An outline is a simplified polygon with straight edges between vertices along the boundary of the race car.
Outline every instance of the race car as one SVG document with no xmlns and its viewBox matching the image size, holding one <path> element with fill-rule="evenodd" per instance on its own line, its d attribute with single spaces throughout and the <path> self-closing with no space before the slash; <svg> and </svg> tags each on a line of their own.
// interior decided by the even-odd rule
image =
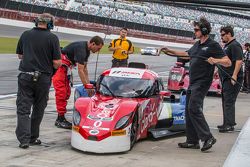
<svg viewBox="0 0 250 167">
<path fill-rule="evenodd" d="M 141 51 L 141 55 L 146 55 L 159 56 L 158 49 L 153 47 L 145 47 L 147 48 L 142 48 Z"/>
<path fill-rule="evenodd" d="M 87 95 L 81 92 L 85 89 L 92 89 L 95 87 L 91 84 L 75 88 L 75 102 L 73 114 L 73 121 L 71 141 L 72 147 L 86 152 L 99 153 L 106 153 L 125 152 L 130 150 L 138 140 L 148 137 L 150 134 L 156 138 L 168 136 L 185 131 L 185 94 L 181 94 L 179 100 L 168 92 L 163 90 L 163 85 L 160 77 L 154 72 L 148 69 L 128 68 L 114 68 L 104 71 L 99 77 L 96 83 L 95 89 L 96 91 L 95 95 L 91 97 L 82 97 Z"/>
<path fill-rule="evenodd" d="M 188 66 L 184 66 L 183 63 L 179 62 L 176 62 L 175 66 L 171 67 L 169 74 L 167 89 L 171 91 L 178 91 L 187 90 L 187 89 L 189 85 L 189 70 Z M 222 94 L 221 93 L 221 85 L 219 76 L 217 70 L 215 70 L 214 77 L 211 85 L 208 92 L 210 93 L 214 93 L 218 95 Z"/>
</svg>

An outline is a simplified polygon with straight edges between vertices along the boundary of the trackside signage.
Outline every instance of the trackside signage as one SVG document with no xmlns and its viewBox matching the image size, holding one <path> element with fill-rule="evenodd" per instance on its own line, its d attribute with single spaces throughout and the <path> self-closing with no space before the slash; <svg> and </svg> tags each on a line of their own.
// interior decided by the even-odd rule
<svg viewBox="0 0 250 167">
<path fill-rule="evenodd" d="M 112 68 L 110 72 L 109 76 L 119 77 L 130 78 L 142 78 L 143 74 L 144 74 L 145 70 L 138 69 L 126 68 Z"/>
</svg>

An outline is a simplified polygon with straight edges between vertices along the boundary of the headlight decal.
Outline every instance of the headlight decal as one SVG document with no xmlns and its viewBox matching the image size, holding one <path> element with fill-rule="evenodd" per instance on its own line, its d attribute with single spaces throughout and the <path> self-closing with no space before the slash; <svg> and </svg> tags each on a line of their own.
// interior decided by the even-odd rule
<svg viewBox="0 0 250 167">
<path fill-rule="evenodd" d="M 132 113 L 129 114 L 121 118 L 116 124 L 115 129 L 118 129 L 116 130 L 121 129 L 122 129 L 126 127 L 128 125 L 130 117 L 131 117 Z"/>
</svg>

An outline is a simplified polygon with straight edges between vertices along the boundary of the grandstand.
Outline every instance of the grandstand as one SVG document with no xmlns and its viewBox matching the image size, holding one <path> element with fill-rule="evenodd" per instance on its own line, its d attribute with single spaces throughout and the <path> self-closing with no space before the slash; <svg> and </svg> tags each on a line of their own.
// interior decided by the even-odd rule
<svg viewBox="0 0 250 167">
<path fill-rule="evenodd" d="M 242 2 L 249 3 L 249 0 L 223 0 L 226 1 L 238 2 Z"/>
<path fill-rule="evenodd" d="M 196 20 L 200 17 L 205 17 L 212 23 L 213 29 L 212 33 L 215 34 L 215 39 L 219 41 L 219 28 L 224 25 L 228 25 L 229 24 L 235 26 L 236 37 L 242 44 L 250 40 L 250 17 L 242 15 L 239 13 L 231 12 L 227 10 L 219 10 L 204 8 L 196 7 L 168 5 L 155 3 L 141 2 L 119 1 L 115 2 L 112 0 L 44 0 L 16 0 L 14 1 L 52 8 L 74 12 L 97 17 L 127 22 L 136 24 L 147 25 L 152 27 L 151 29 L 158 27 L 163 28 L 174 30 L 180 30 L 192 32 L 193 27 L 191 23 Z M 248 2 L 245 0 L 238 0 L 238 2 Z M 232 0 L 223 0 L 226 1 L 234 1 Z"/>
</svg>

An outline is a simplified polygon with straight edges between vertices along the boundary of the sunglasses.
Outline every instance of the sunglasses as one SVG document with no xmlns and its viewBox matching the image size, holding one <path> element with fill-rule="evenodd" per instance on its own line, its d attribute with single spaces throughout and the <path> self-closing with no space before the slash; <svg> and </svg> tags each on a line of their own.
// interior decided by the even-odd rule
<svg viewBox="0 0 250 167">
<path fill-rule="evenodd" d="M 223 33 L 222 35 L 221 33 L 221 37 L 225 36 L 226 34 L 227 33 Z"/>
<path fill-rule="evenodd" d="M 194 28 L 195 33 L 196 32 L 200 31 L 200 29 L 198 28 Z"/>
</svg>

